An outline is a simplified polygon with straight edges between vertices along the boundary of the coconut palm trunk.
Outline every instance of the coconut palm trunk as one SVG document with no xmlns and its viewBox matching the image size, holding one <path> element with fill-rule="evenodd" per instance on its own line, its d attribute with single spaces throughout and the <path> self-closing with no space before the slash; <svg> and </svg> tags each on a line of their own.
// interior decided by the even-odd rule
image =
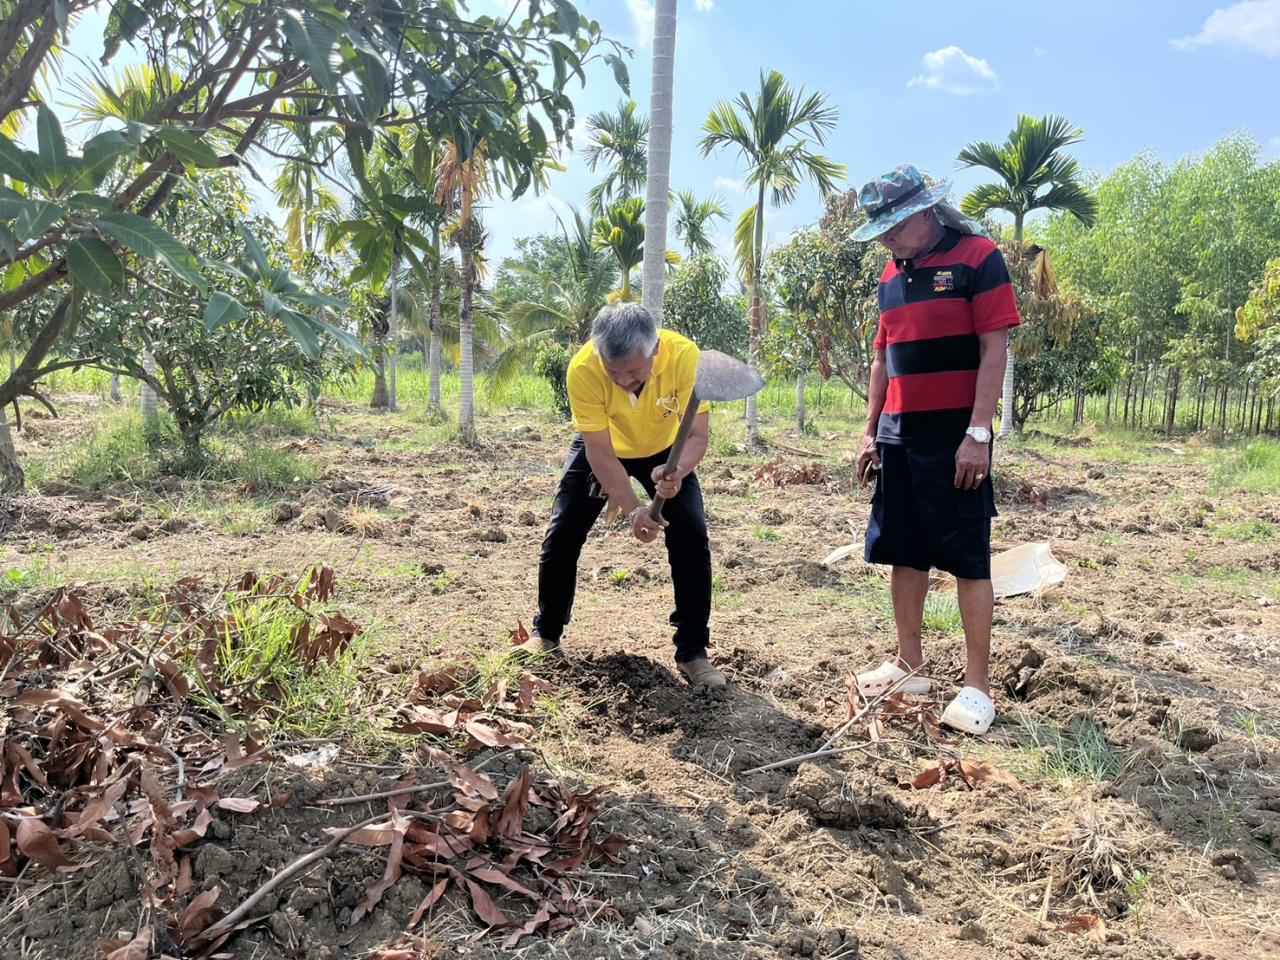
<svg viewBox="0 0 1280 960">
<path fill-rule="evenodd" d="M 651 125 L 648 151 L 645 211 L 645 248 L 642 272 L 642 302 L 661 326 L 665 285 L 670 161 L 672 137 L 672 111 L 677 0 L 656 0 L 650 118 Z"/>
<path fill-rule="evenodd" d="M 999 437 L 1003 439 L 1009 437 L 1015 430 L 1014 404 L 1015 400 L 1015 360 L 1011 343 L 1007 351 L 1006 364 L 1002 388 L 1002 410 Z M 1023 223 L 1023 214 L 1016 214 L 1014 236 L 1015 244 L 1015 256 L 1022 257 Z"/>
</svg>

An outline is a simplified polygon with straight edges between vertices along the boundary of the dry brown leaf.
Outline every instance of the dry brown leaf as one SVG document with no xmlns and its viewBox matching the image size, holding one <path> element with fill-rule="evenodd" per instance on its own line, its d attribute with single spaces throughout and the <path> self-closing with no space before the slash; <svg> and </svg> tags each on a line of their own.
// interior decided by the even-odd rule
<svg viewBox="0 0 1280 960">
<path fill-rule="evenodd" d="M 389 849 L 387 862 L 382 878 L 368 888 L 365 898 L 353 909 L 350 922 L 354 924 L 368 914 L 380 901 L 385 893 L 401 876 L 405 838 L 403 829 L 397 829 Z"/>
<path fill-rule="evenodd" d="M 353 833 L 347 834 L 347 828 L 337 827 L 329 827 L 324 829 L 325 833 L 331 836 L 337 836 L 345 834 L 344 842 L 366 846 L 384 846 L 393 842 L 397 834 L 401 832 L 389 824 L 379 824 L 361 828 Z"/>
<path fill-rule="evenodd" d="M 400 714 L 404 719 L 389 731 L 398 734 L 414 734 L 423 733 L 440 735 L 451 732 L 456 724 L 458 718 L 457 711 L 446 713 L 412 704 L 401 709 Z"/>
<path fill-rule="evenodd" d="M 442 669 L 434 671 L 423 671 L 418 674 L 418 688 L 419 692 L 432 695 L 439 695 L 447 693 L 453 690 L 458 686 L 458 682 L 449 671 Z"/>
<path fill-rule="evenodd" d="M 16 843 L 20 852 L 53 872 L 62 873 L 69 873 L 80 869 L 82 865 L 77 865 L 66 858 L 53 831 L 39 819 L 34 817 L 23 817 L 18 823 L 16 834 Z"/>
<path fill-rule="evenodd" d="M 95 825 L 105 816 L 114 810 L 116 804 L 124 794 L 128 786 L 128 780 L 121 778 L 110 785 L 103 795 L 87 804 L 80 814 L 76 822 L 76 828 L 81 832 Z"/>
<path fill-rule="evenodd" d="M 507 927 L 511 922 L 504 913 L 499 909 L 486 891 L 476 882 L 464 876 L 464 881 L 468 890 L 474 910 L 481 920 L 493 928 Z"/>
<path fill-rule="evenodd" d="M 28 689 L 14 698 L 13 705 L 18 706 L 45 707 L 59 710 L 67 715 L 78 727 L 93 732 L 103 731 L 105 724 L 88 716 L 85 705 L 62 691 L 49 689 Z"/>
<path fill-rule="evenodd" d="M 468 864 L 467 873 L 474 879 L 499 886 L 538 902 L 542 901 L 543 897 L 506 873 L 490 864 L 473 868 Z"/>
<path fill-rule="evenodd" d="M 1074 915 L 1067 918 L 1053 929 L 1057 932 L 1062 932 L 1071 934 L 1080 933 L 1087 933 L 1095 939 L 1105 942 L 1107 935 L 1107 928 L 1102 918 L 1092 915 Z"/>
<path fill-rule="evenodd" d="M 433 763 L 444 771 L 449 779 L 457 788 L 470 795 L 479 797 L 485 800 L 492 801 L 498 799 L 498 792 L 491 780 L 470 767 L 455 760 L 450 754 L 436 747 L 428 747 L 427 752 Z"/>
<path fill-rule="evenodd" d="M 962 770 L 973 782 L 974 786 L 995 785 L 1009 786 L 1020 790 L 1021 782 L 1011 774 L 980 760 L 964 759 L 960 764 Z"/>
<path fill-rule="evenodd" d="M 518 738 L 477 721 L 467 721 L 464 726 L 465 731 L 479 743 L 492 748 L 506 748 L 524 745 L 524 741 Z"/>
<path fill-rule="evenodd" d="M 192 827 L 174 831 L 173 835 L 175 847 L 181 849 L 204 837 L 213 820 L 212 815 L 206 807 L 199 812 Z"/>
<path fill-rule="evenodd" d="M 548 922 L 551 917 L 551 907 L 544 903 L 532 918 L 515 930 L 504 942 L 504 949 L 510 950 L 517 946 L 521 940 L 534 934 L 540 926 Z"/>
<path fill-rule="evenodd" d="M 109 941 L 99 946 L 99 956 L 104 960 L 150 960 L 151 927 L 144 927 L 132 941 L 122 944 L 118 941 Z"/>
<path fill-rule="evenodd" d="M 527 812 L 529 800 L 529 791 L 533 778 L 531 768 L 525 767 L 521 772 L 505 789 L 502 799 L 502 812 L 498 820 L 497 829 L 499 835 L 505 838 L 516 838 L 524 832 L 524 822 Z"/>
<path fill-rule="evenodd" d="M 518 620 L 517 627 L 509 631 L 509 634 L 512 644 L 517 646 L 529 640 L 529 633 L 523 625 L 522 621 Z"/>
<path fill-rule="evenodd" d="M 221 891 L 220 887 L 214 887 L 194 898 L 183 911 L 179 917 L 176 926 L 172 931 L 172 935 L 179 945 L 185 946 L 197 938 L 199 934 L 222 917 L 226 913 L 216 905 Z"/>
<path fill-rule="evenodd" d="M 249 798 L 225 797 L 217 800 L 215 806 L 220 809 L 236 813 L 245 814 L 256 812 L 262 805 L 260 800 Z"/>
<path fill-rule="evenodd" d="M 536 693 L 541 692 L 549 692 L 552 688 L 551 684 L 528 673 L 523 673 L 520 678 L 519 685 L 519 691 L 515 703 L 518 710 L 526 712 L 534 708 Z"/>
<path fill-rule="evenodd" d="M 441 899 L 449 884 L 451 878 L 447 877 L 437 883 L 418 906 L 410 921 L 409 927 L 416 927 L 431 908 Z"/>
</svg>

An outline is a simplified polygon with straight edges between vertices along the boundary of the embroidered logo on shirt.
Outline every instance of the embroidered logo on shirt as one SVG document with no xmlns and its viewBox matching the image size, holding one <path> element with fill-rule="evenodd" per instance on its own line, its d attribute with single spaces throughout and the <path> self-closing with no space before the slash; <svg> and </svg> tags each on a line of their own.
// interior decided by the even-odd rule
<svg viewBox="0 0 1280 960">
<path fill-rule="evenodd" d="M 656 401 L 656 405 L 665 411 L 663 415 L 663 419 L 669 418 L 671 415 L 679 412 L 679 403 L 677 394 L 673 394 L 668 397 L 658 397 Z"/>
<path fill-rule="evenodd" d="M 952 271 L 936 271 L 933 278 L 933 289 L 935 293 L 940 293 L 954 290 L 954 279 Z"/>
</svg>

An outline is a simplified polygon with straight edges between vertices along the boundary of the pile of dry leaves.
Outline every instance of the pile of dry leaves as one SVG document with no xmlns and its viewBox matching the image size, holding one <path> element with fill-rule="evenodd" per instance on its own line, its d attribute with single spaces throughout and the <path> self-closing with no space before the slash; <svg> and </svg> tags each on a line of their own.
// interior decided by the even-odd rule
<svg viewBox="0 0 1280 960">
<path fill-rule="evenodd" d="M 458 891 L 484 925 L 478 936 L 501 930 L 510 944 L 541 931 L 552 935 L 586 917 L 610 911 L 605 904 L 575 897 L 567 877 L 587 862 L 615 857 L 623 841 L 615 837 L 591 838 L 600 790 L 581 793 L 522 766 L 504 783 L 478 769 L 521 751 L 528 726 L 518 718 L 547 684 L 526 673 L 514 691 L 498 681 L 483 690 L 460 668 L 419 673 L 410 703 L 400 709 L 392 732 L 435 735 L 423 762 L 445 774 L 440 782 L 416 785 L 410 777 L 383 794 L 320 801 L 330 807 L 379 801 L 384 811 L 353 826 L 329 828 L 330 840 L 280 868 L 239 905 L 228 905 L 217 887 L 196 894 L 192 864 L 217 814 L 250 815 L 289 804 L 291 797 L 224 796 L 217 777 L 252 763 L 272 763 L 298 744 L 263 744 L 254 734 L 255 720 L 274 709 L 279 693 L 271 663 L 244 662 L 248 634 L 265 604 L 294 610 L 286 644 L 270 654 L 309 668 L 339 656 L 362 631 L 354 621 L 325 609 L 334 592 L 333 572 L 321 566 L 298 583 L 249 575 L 225 591 L 207 589 L 197 580 L 183 580 L 143 619 L 91 613 L 84 597 L 62 588 L 30 616 L 8 609 L 9 628 L 0 634 L 0 875 L 28 885 L 83 871 L 87 875 L 108 848 L 146 850 L 148 875 L 136 905 L 145 921 L 132 941 L 100 943 L 96 956 L 113 960 L 141 960 L 154 955 L 208 957 L 239 931 L 264 919 L 256 908 L 271 892 L 346 845 L 388 848 L 385 869 L 350 916 L 352 924 L 368 914 L 403 873 L 434 883 L 409 925 L 416 927 L 451 889 Z M 471 750 L 503 749 L 474 768 L 463 762 Z"/>
</svg>

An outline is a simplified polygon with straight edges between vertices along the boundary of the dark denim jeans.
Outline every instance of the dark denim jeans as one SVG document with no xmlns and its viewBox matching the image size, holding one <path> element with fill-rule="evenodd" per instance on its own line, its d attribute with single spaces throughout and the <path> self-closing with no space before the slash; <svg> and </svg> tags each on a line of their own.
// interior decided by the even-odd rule
<svg viewBox="0 0 1280 960">
<path fill-rule="evenodd" d="M 539 611 L 533 622 L 534 632 L 545 640 L 558 642 L 570 617 L 576 587 L 578 559 L 589 532 L 605 505 L 587 459 L 581 437 L 574 439 L 567 458 L 540 554 L 538 599 Z M 701 490 L 695 473 L 684 478 L 679 495 L 664 504 L 663 516 L 669 523 L 664 534 L 675 594 L 675 609 L 670 618 L 678 663 L 706 656 L 712 593 L 712 570 L 707 527 Z M 653 468 L 667 460 L 667 451 L 649 457 L 619 460 L 630 476 L 638 480 L 651 497 L 654 493 Z"/>
</svg>

